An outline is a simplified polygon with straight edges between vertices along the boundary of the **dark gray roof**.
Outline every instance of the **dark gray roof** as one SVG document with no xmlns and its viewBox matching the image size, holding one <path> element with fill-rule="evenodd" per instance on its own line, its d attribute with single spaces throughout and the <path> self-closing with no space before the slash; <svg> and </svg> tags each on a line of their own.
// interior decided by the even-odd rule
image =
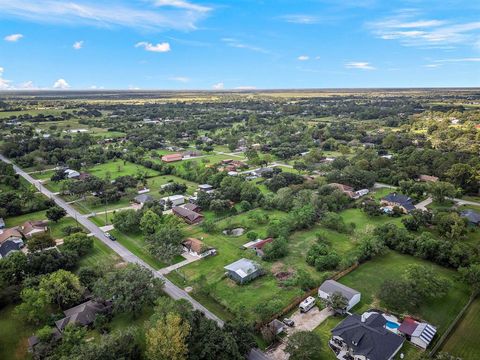
<svg viewBox="0 0 480 360">
<path fill-rule="evenodd" d="M 373 313 L 362 323 L 362 317 L 356 314 L 350 315 L 332 330 L 332 334 L 343 339 L 347 345 L 351 348 L 355 355 L 362 355 L 371 360 L 381 360 L 390 359 L 406 339 L 389 331 L 384 328 L 386 320 L 381 313 Z"/>
<path fill-rule="evenodd" d="M 142 204 L 153 201 L 153 197 L 147 194 L 142 194 L 138 195 L 134 198 L 135 202 Z"/>
<path fill-rule="evenodd" d="M 480 222 L 480 213 L 478 213 L 470 209 L 462 212 L 461 211 L 461 216 L 465 218 L 470 222 L 475 224 L 479 224 Z"/>
<path fill-rule="evenodd" d="M 355 295 L 360 294 L 359 292 L 344 285 L 334 280 L 326 280 L 318 289 L 330 295 L 336 292 L 338 292 L 342 294 L 349 302 Z"/>
<path fill-rule="evenodd" d="M 56 326 L 60 331 L 64 329 L 69 323 L 79 324 L 85 326 L 90 324 L 94 321 L 97 314 L 102 312 L 106 310 L 109 304 L 105 304 L 92 300 L 86 302 L 64 311 L 65 318 L 59 320 L 55 322 Z"/>
<path fill-rule="evenodd" d="M 23 243 L 16 242 L 11 240 L 8 240 L 0 244 L 0 255 L 2 258 L 6 256 L 11 252 L 20 250 L 23 244 Z"/>
<path fill-rule="evenodd" d="M 394 193 L 390 193 L 381 200 L 383 200 L 394 203 L 399 204 L 399 205 L 404 207 L 407 211 L 410 211 L 415 209 L 415 207 L 412 202 L 411 198 L 402 194 Z"/>
</svg>

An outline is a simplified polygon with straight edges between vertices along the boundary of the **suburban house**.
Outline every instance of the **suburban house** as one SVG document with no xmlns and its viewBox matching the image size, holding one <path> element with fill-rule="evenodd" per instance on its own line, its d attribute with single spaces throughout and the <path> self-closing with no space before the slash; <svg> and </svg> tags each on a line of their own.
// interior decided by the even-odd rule
<svg viewBox="0 0 480 360">
<path fill-rule="evenodd" d="M 22 234 L 15 228 L 6 229 L 0 230 L 0 259 L 5 257 L 13 251 L 17 251 L 21 249 L 24 245 Z"/>
<path fill-rule="evenodd" d="M 163 158 L 161 158 L 163 162 L 167 162 L 168 163 L 172 162 L 181 161 L 183 157 L 182 154 L 178 153 L 173 153 L 175 154 L 168 154 L 161 157 Z"/>
<path fill-rule="evenodd" d="M 64 311 L 65 317 L 55 322 L 55 324 L 58 330 L 61 331 L 69 324 L 75 324 L 85 326 L 87 326 L 93 323 L 97 314 L 106 313 L 111 307 L 111 302 L 98 302 L 94 300 L 90 300 L 74 307 Z"/>
<path fill-rule="evenodd" d="M 66 169 L 64 172 L 68 180 L 69 179 L 78 178 L 80 177 L 80 173 L 78 171 L 70 169 Z"/>
<path fill-rule="evenodd" d="M 35 234 L 47 232 L 48 228 L 45 221 L 27 221 L 17 228 L 25 237 L 30 237 Z"/>
<path fill-rule="evenodd" d="M 318 290 L 318 295 L 321 299 L 326 300 L 335 293 L 339 293 L 349 302 L 344 310 L 344 311 L 348 311 L 354 306 L 361 300 L 361 293 L 342 284 L 334 280 L 326 280 L 321 285 Z"/>
<path fill-rule="evenodd" d="M 398 329 L 398 331 L 406 337 L 409 341 L 423 349 L 427 348 L 431 342 L 437 331 L 435 327 L 429 324 L 424 322 L 420 322 L 410 317 L 406 317 Z"/>
<path fill-rule="evenodd" d="M 198 213 L 201 209 L 197 204 L 189 202 L 190 203 L 183 204 L 185 205 L 181 206 L 191 211 L 196 212 Z"/>
<path fill-rule="evenodd" d="M 173 206 L 177 206 L 181 205 L 185 203 L 185 196 L 181 195 L 173 195 L 165 197 L 161 199 L 160 198 L 160 203 L 165 206 L 170 203 L 172 207 Z"/>
<path fill-rule="evenodd" d="M 238 260 L 231 264 L 224 267 L 227 272 L 227 276 L 239 284 L 243 284 L 263 275 L 263 271 L 261 267 L 256 263 L 247 259 L 243 258 Z"/>
<path fill-rule="evenodd" d="M 4 219 L 0 217 L 0 229 L 4 229 L 6 225 L 5 224 Z"/>
<path fill-rule="evenodd" d="M 255 251 L 257 256 L 263 256 L 264 254 L 263 249 L 266 244 L 273 242 L 273 238 L 267 238 L 265 239 L 258 239 L 247 243 L 243 245 L 243 248 L 247 249 L 251 249 Z"/>
<path fill-rule="evenodd" d="M 381 199 L 381 204 L 384 206 L 394 207 L 395 206 L 399 207 L 404 213 L 408 213 L 413 210 L 415 209 L 415 207 L 412 202 L 412 199 L 409 197 L 401 194 L 395 193 L 391 193 Z"/>
<path fill-rule="evenodd" d="M 183 157 L 186 158 L 198 157 L 202 155 L 203 154 L 199 151 L 193 150 L 188 150 L 183 153 Z"/>
<path fill-rule="evenodd" d="M 259 168 L 253 171 L 252 170 L 252 174 L 260 177 L 268 174 L 272 174 L 274 171 L 274 169 L 269 167 L 262 167 L 264 168 Z"/>
<path fill-rule="evenodd" d="M 419 175 L 418 180 L 418 181 L 427 182 L 436 182 L 440 179 L 438 177 L 429 175 Z"/>
<path fill-rule="evenodd" d="M 205 245 L 201 240 L 194 238 L 186 238 L 182 243 L 183 250 L 189 254 L 193 256 L 200 257 L 204 257 L 206 256 L 215 254 L 216 250 L 212 248 Z"/>
<path fill-rule="evenodd" d="M 468 221 L 470 225 L 475 226 L 480 226 L 480 213 L 477 212 L 469 209 L 470 210 L 462 211 L 460 214 L 460 216 L 464 218 Z"/>
<path fill-rule="evenodd" d="M 198 191 L 207 192 L 209 192 L 213 190 L 213 186 L 208 184 L 200 184 L 198 187 Z"/>
<path fill-rule="evenodd" d="M 133 200 L 134 202 L 143 206 L 146 203 L 151 202 L 154 200 L 153 197 L 147 194 L 142 194 L 135 196 L 135 198 Z"/>
<path fill-rule="evenodd" d="M 345 194 L 352 199 L 357 199 L 369 193 L 369 189 L 363 189 L 356 191 L 355 191 L 353 187 L 344 184 L 336 183 L 331 183 L 327 184 L 341 191 Z"/>
<path fill-rule="evenodd" d="M 200 214 L 196 212 L 190 210 L 184 207 L 176 206 L 171 208 L 173 209 L 172 210 L 173 214 L 180 217 L 189 224 L 195 224 L 201 222 L 203 219 L 203 215 Z"/>
<path fill-rule="evenodd" d="M 392 360 L 401 348 L 405 340 L 403 337 L 388 329 L 388 321 L 384 314 L 376 312 L 367 312 L 362 315 L 352 314 L 346 318 L 331 331 L 332 337 L 329 342 L 329 346 L 335 353 L 338 359 L 371 360 Z"/>
</svg>

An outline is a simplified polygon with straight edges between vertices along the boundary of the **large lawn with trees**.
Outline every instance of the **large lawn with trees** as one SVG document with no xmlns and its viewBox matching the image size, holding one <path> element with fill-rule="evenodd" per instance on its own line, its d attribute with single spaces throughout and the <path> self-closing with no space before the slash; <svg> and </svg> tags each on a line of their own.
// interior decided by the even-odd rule
<svg viewBox="0 0 480 360">
<path fill-rule="evenodd" d="M 143 166 L 131 163 L 123 160 L 118 159 L 110 162 L 96 165 L 86 170 L 89 174 L 100 178 L 105 179 L 109 175 L 110 179 L 114 179 L 121 176 L 128 176 L 126 175 L 134 176 L 140 174 L 144 174 L 150 177 L 158 175 L 157 171 L 150 169 L 148 169 Z"/>
</svg>

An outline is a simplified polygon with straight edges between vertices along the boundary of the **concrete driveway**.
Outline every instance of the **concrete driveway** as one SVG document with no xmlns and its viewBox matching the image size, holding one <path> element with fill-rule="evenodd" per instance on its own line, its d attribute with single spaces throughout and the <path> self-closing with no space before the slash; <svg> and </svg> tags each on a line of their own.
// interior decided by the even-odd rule
<svg viewBox="0 0 480 360">
<path fill-rule="evenodd" d="M 282 342 L 272 349 L 266 353 L 268 357 L 273 360 L 286 360 L 289 358 L 289 354 L 284 351 L 288 340 L 288 336 L 289 336 L 298 331 L 312 331 L 328 318 L 334 314 L 334 312 L 326 308 L 321 310 L 317 307 L 313 307 L 309 312 L 305 313 L 301 313 L 299 310 L 293 314 L 290 318 L 295 322 L 295 327 L 287 327 L 287 337 L 284 338 Z"/>
</svg>

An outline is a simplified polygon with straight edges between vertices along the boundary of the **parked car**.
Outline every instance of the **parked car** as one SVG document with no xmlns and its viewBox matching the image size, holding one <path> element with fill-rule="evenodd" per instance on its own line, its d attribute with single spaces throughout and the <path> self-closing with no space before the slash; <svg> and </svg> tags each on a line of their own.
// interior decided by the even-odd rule
<svg viewBox="0 0 480 360">
<path fill-rule="evenodd" d="M 113 241 L 116 241 L 116 238 L 111 234 L 107 232 L 105 234 L 106 237 Z"/>
<path fill-rule="evenodd" d="M 283 321 L 283 323 L 290 327 L 293 327 L 295 324 L 293 320 L 289 318 L 284 318 Z"/>
</svg>

